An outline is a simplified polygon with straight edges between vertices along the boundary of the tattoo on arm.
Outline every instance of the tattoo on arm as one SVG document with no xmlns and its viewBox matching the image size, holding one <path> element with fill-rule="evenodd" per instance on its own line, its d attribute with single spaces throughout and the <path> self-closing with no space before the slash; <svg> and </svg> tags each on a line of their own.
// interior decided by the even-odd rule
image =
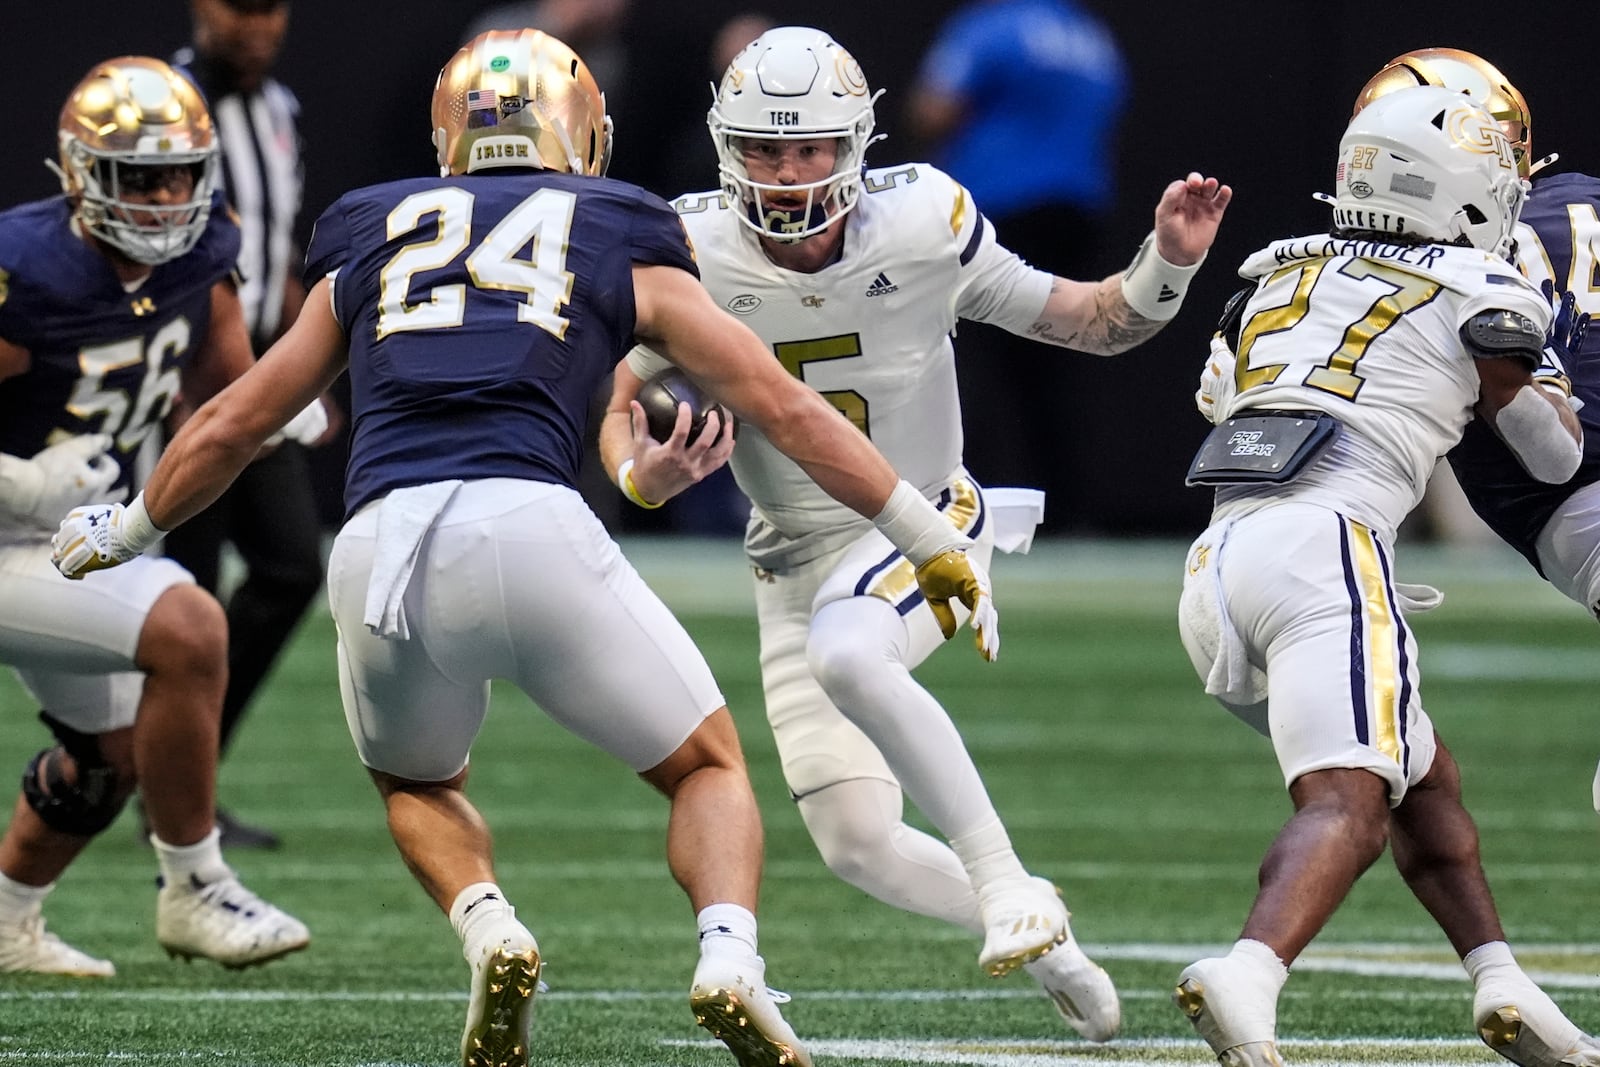
<svg viewBox="0 0 1600 1067">
<path fill-rule="evenodd" d="M 1133 311 L 1121 294 L 1120 275 L 1113 275 L 1095 286 L 1093 312 L 1085 322 L 1075 328 L 1054 319 L 1041 319 L 1028 328 L 1027 336 L 1048 343 L 1100 355 L 1114 355 L 1135 347 L 1162 329 L 1167 322 L 1148 319 Z M 1058 278 L 1053 285 L 1052 296 L 1061 289 L 1062 282 Z"/>
</svg>

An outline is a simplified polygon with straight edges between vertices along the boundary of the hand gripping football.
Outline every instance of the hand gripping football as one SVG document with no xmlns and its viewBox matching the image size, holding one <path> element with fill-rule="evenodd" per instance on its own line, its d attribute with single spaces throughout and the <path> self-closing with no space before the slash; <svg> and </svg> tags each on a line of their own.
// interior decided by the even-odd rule
<svg viewBox="0 0 1600 1067">
<path fill-rule="evenodd" d="M 726 408 L 714 403 L 678 368 L 668 368 L 643 383 L 638 392 L 637 399 L 645 411 L 650 434 L 657 442 L 666 442 L 676 426 L 678 405 L 685 402 L 690 406 L 691 420 L 688 442 L 694 442 L 705 425 L 707 414 L 713 409 L 718 410 L 723 428 L 733 427 L 733 418 Z M 721 429 L 713 443 L 720 441 Z"/>
</svg>

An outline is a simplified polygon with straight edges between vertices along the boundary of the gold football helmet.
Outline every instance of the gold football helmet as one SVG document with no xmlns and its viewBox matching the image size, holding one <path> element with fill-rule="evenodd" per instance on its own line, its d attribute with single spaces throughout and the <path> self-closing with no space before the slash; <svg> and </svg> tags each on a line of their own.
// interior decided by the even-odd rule
<svg viewBox="0 0 1600 1067">
<path fill-rule="evenodd" d="M 1352 117 L 1377 98 L 1400 88 L 1418 85 L 1431 85 L 1467 94 L 1482 105 L 1499 121 L 1512 148 L 1520 178 L 1526 179 L 1556 159 L 1555 154 L 1534 163 L 1531 153 L 1531 117 L 1525 98 L 1493 64 L 1470 52 L 1452 48 L 1425 48 L 1402 54 L 1389 62 L 1365 84 L 1357 98 Z"/>
<path fill-rule="evenodd" d="M 127 55 L 98 64 L 70 93 L 58 120 L 59 163 L 48 163 L 55 170 L 84 230 L 136 262 L 153 265 L 175 259 L 194 247 L 207 225 L 215 179 L 218 148 L 206 103 L 192 83 L 159 59 Z"/>
<path fill-rule="evenodd" d="M 563 42 L 538 30 L 485 31 L 461 48 L 440 71 L 432 97 L 431 113 L 441 178 L 499 167 L 531 167 L 591 176 L 603 175 L 609 163 L 612 143 L 612 120 L 606 115 L 604 97 L 581 58 Z"/>
</svg>

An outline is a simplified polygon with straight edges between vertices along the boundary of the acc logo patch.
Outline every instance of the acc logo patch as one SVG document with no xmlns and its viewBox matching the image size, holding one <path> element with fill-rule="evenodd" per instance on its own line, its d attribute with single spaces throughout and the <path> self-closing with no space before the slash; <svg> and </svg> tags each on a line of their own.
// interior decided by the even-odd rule
<svg viewBox="0 0 1600 1067">
<path fill-rule="evenodd" d="M 727 308 L 735 314 L 746 315 L 753 313 L 763 304 L 760 297 L 753 294 L 739 294 L 727 302 Z"/>
<path fill-rule="evenodd" d="M 1351 182 L 1349 187 L 1351 194 L 1357 198 L 1366 198 L 1372 195 L 1373 189 L 1367 182 L 1359 180 Z"/>
</svg>

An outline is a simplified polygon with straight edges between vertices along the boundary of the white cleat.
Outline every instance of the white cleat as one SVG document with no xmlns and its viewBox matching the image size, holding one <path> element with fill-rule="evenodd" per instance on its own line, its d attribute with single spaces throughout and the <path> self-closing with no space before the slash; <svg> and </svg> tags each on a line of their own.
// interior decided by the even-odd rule
<svg viewBox="0 0 1600 1067">
<path fill-rule="evenodd" d="M 1068 913 L 1058 891 L 1047 879 L 1025 878 L 988 884 L 978 891 L 980 913 L 985 929 L 985 941 L 979 957 L 980 967 L 992 977 L 1002 977 L 1024 965 L 1038 959 L 1069 939 Z"/>
<path fill-rule="evenodd" d="M 1473 1016 L 1478 1034 L 1488 1047 L 1507 1059 L 1524 1067 L 1600 1067 L 1600 1045 L 1565 1016 L 1549 996 L 1529 980 L 1503 982 L 1490 980 L 1475 990 Z"/>
<path fill-rule="evenodd" d="M 532 1013 L 535 997 L 544 987 L 538 978 L 542 964 L 535 939 L 526 929 L 512 919 L 503 937 L 486 945 L 472 965 L 472 981 L 468 1013 L 461 1046 L 463 1067 L 528 1067 Z"/>
<path fill-rule="evenodd" d="M 1214 1052 L 1222 1067 L 1285 1067 L 1275 1043 L 1276 991 L 1252 982 L 1236 963 L 1224 957 L 1199 960 L 1181 972 L 1173 1000 Z"/>
<path fill-rule="evenodd" d="M 1063 1020 L 1087 1040 L 1105 1042 L 1116 1036 L 1121 1027 L 1121 1010 L 1117 991 L 1109 975 L 1084 953 L 1069 931 L 1068 940 L 1054 948 L 1041 958 L 1023 967 L 1037 981 L 1052 1001 Z"/>
<path fill-rule="evenodd" d="M 0 973 L 26 973 L 75 977 L 113 977 L 116 967 L 109 961 L 93 957 L 67 944 L 46 928 L 41 911 L 36 907 L 29 915 L 17 921 L 0 921 Z"/>
<path fill-rule="evenodd" d="M 196 957 L 209 958 L 231 968 L 241 968 L 274 960 L 307 946 L 311 936 L 303 923 L 252 893 L 233 874 L 207 884 L 192 878 L 189 884 L 161 885 L 158 896 L 156 932 L 158 941 L 170 955 L 188 960 Z"/>
<path fill-rule="evenodd" d="M 764 963 L 760 957 L 738 958 L 714 955 L 700 957 L 690 994 L 690 1007 L 698 1024 L 727 1045 L 740 1067 L 813 1067 L 810 1055 L 779 1011 L 778 1000 L 788 998 L 767 989 L 764 979 Z"/>
</svg>

